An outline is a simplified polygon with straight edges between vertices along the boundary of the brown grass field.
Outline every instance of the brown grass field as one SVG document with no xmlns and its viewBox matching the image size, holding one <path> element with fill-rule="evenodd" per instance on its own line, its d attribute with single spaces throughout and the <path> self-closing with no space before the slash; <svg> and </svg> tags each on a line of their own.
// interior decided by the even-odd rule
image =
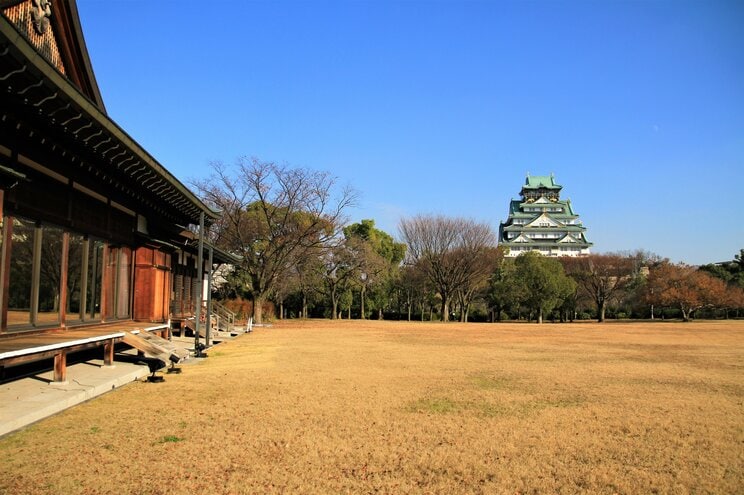
<svg viewBox="0 0 744 495">
<path fill-rule="evenodd" d="M 343 321 L 292 321 L 261 329 L 211 349 L 209 358 L 158 384 L 135 383 L 0 439 L 0 494 L 111 493 L 115 494 L 258 493 L 464 493 L 599 493 L 616 494 L 679 493 L 744 493 L 744 322 L 527 324 L 445 324 Z"/>
</svg>

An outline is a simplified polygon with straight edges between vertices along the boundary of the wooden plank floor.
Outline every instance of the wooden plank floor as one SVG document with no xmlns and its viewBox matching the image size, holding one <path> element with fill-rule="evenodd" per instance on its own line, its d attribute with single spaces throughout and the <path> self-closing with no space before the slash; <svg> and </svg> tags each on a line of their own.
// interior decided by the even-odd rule
<svg viewBox="0 0 744 495">
<path fill-rule="evenodd" d="M 0 338 L 0 359 L 10 354 L 16 354 L 20 351 L 28 351 L 22 354 L 33 353 L 35 349 L 42 349 L 52 347 L 62 347 L 73 346 L 84 341 L 90 341 L 105 340 L 123 336 L 123 332 L 136 330 L 145 331 L 150 331 L 167 328 L 167 324 L 158 324 L 130 321 L 107 324 L 89 326 L 36 334 L 26 334 L 20 333 L 16 335 Z"/>
</svg>

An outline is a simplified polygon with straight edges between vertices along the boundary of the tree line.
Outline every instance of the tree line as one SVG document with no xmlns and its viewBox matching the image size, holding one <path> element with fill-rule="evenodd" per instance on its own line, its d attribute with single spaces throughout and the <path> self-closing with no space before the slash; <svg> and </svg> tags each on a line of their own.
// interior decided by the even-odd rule
<svg viewBox="0 0 744 495">
<path fill-rule="evenodd" d="M 220 299 L 250 299 L 254 321 L 261 322 L 267 309 L 276 317 L 377 318 L 476 321 L 499 321 L 506 319 L 569 321 L 581 319 L 682 317 L 685 321 L 696 315 L 723 317 L 738 316 L 744 305 L 744 249 L 731 262 L 694 267 L 674 263 L 645 251 L 553 258 L 530 252 L 508 259 L 490 226 L 470 219 L 440 215 L 419 215 L 399 221 L 400 242 L 376 227 L 372 219 L 349 224 L 345 212 L 356 203 L 356 193 L 328 174 L 243 157 L 232 168 L 214 162 L 210 178 L 193 183 L 206 203 L 222 212 L 221 218 L 208 229 L 208 239 L 218 247 L 240 256 L 241 262 L 224 270 L 214 296 Z"/>
</svg>

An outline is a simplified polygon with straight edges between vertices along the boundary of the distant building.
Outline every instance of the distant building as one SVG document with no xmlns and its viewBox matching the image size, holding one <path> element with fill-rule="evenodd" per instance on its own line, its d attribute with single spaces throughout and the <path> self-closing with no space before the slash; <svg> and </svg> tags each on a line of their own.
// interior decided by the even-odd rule
<svg viewBox="0 0 744 495">
<path fill-rule="evenodd" d="M 546 256 L 579 256 L 589 254 L 589 249 L 592 243 L 588 242 L 585 235 L 586 229 L 573 209 L 570 200 L 560 200 L 561 185 L 556 184 L 553 174 L 549 176 L 532 176 L 528 175 L 520 193 L 521 199 L 511 200 L 508 219 L 500 224 L 499 233 L 499 244 L 508 249 L 506 257 L 515 257 L 526 251 L 537 251 Z"/>
</svg>

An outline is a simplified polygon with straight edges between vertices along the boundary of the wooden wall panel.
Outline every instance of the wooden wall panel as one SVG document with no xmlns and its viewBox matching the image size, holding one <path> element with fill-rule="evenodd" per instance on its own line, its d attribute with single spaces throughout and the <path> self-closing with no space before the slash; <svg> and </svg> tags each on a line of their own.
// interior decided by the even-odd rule
<svg viewBox="0 0 744 495">
<path fill-rule="evenodd" d="M 153 322 L 159 322 L 164 321 L 168 318 L 170 301 L 168 297 L 171 291 L 169 285 L 171 279 L 169 270 L 166 266 L 155 263 L 164 257 L 164 253 L 148 247 L 141 247 L 137 249 L 135 272 L 134 293 L 134 319 Z"/>
</svg>

